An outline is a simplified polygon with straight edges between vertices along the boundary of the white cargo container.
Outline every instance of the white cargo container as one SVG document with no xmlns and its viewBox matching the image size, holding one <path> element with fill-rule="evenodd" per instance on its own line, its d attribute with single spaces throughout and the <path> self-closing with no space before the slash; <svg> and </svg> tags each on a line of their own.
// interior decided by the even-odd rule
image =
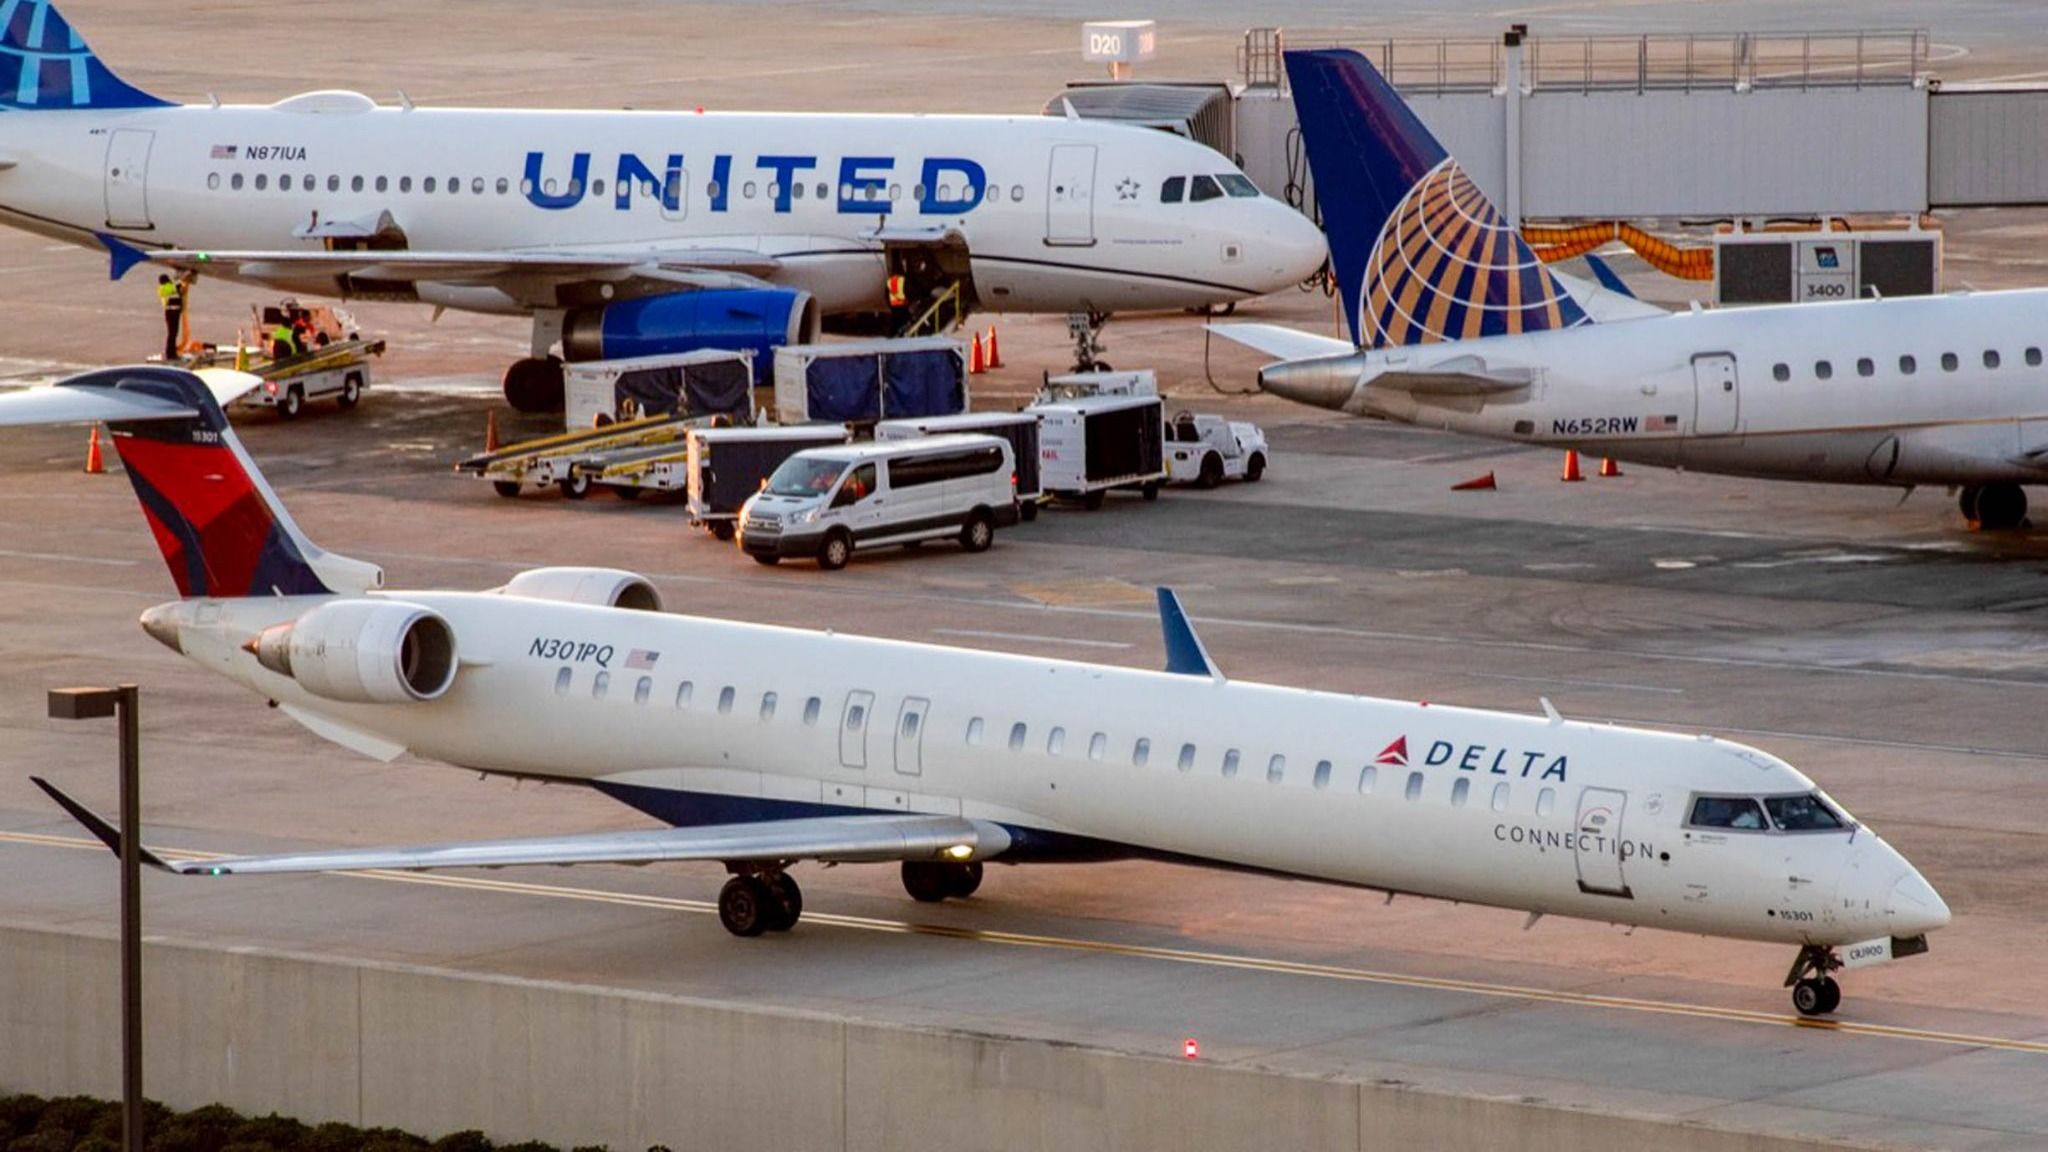
<svg viewBox="0 0 2048 1152">
<path fill-rule="evenodd" d="M 704 349 L 685 353 L 570 363 L 564 366 L 564 431 L 580 431 L 605 423 L 680 412 L 698 416 L 730 415 L 743 424 L 752 422 L 753 351 Z"/>
<path fill-rule="evenodd" d="M 1138 488 L 1147 500 L 1155 499 L 1168 474 L 1164 456 L 1165 435 L 1163 401 L 1155 395 L 1099 395 L 1033 405 L 1025 410 L 1040 417 L 1040 483 L 1048 496 L 1081 500 L 1088 509 L 1100 508 L 1106 491 L 1113 488 Z"/>
</svg>

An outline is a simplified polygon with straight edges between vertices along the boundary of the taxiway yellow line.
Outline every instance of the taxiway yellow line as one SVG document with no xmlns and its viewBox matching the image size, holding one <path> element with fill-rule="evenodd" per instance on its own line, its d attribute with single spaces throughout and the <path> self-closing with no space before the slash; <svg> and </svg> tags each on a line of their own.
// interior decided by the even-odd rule
<svg viewBox="0 0 2048 1152">
<path fill-rule="evenodd" d="M 1383 986 L 1463 993 L 1517 1001 L 1834 1032 L 1851 1035 L 2048 1056 L 2048 1042 L 1843 1020 L 1813 1018 L 1744 1009 L 1438 977 L 1300 961 L 988 929 L 975 929 L 805 910 L 804 923 L 856 930 L 931 937 L 1002 946 L 1048 949 Z M 367 870 L 332 874 L 379 881 L 709 915 L 717 913 L 716 902 L 491 878 L 390 870 Z M 0 831 L 0 842 L 39 847 L 106 850 L 96 839 Z M 162 859 L 202 860 L 223 858 L 222 854 L 154 848 Z"/>
</svg>

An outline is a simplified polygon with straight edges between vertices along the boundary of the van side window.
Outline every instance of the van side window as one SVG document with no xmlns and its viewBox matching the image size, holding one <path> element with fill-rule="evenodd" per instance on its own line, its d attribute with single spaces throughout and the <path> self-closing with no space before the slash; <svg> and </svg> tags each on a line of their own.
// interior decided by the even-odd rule
<svg viewBox="0 0 2048 1152">
<path fill-rule="evenodd" d="M 1183 198 L 1186 180 L 1182 175 L 1168 178 L 1163 182 L 1161 192 L 1161 203 L 1180 203 Z"/>
<path fill-rule="evenodd" d="M 892 488 L 906 488 L 997 472 L 1003 467 L 1003 453 L 999 447 L 989 446 L 944 453 L 914 455 L 888 461 L 888 476 Z"/>
<path fill-rule="evenodd" d="M 877 479 L 876 465 L 871 462 L 858 465 L 847 477 L 832 501 L 832 507 L 847 507 L 863 499 L 875 491 Z"/>
</svg>

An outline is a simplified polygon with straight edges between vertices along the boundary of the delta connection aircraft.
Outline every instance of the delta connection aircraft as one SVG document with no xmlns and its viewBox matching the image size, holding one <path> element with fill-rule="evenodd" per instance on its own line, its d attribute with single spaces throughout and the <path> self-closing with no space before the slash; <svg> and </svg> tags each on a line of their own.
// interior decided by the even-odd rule
<svg viewBox="0 0 2048 1152">
<path fill-rule="evenodd" d="M 857 326 L 888 321 L 888 276 L 905 272 L 912 301 L 957 279 L 970 305 L 992 311 L 1089 313 L 1206 307 L 1255 297 L 1304 280 L 1327 254 L 1320 231 L 1293 209 L 1266 196 L 1215 150 L 1165 132 L 1067 117 L 537 111 L 384 107 L 353 91 L 314 91 L 267 106 L 176 105 L 127 85 L 106 67 L 48 0 L 0 0 L 0 222 L 110 253 L 113 277 L 144 261 L 294 292 L 533 317 L 532 355 L 506 371 L 506 397 L 521 408 L 560 407 L 562 362 L 717 347 L 765 348 L 816 337 L 821 315 Z"/>
<path fill-rule="evenodd" d="M 1508 441 L 1559 447 L 1635 462 L 1741 476 L 1831 483 L 1956 486 L 1964 516 L 1989 528 L 2019 528 L 2028 506 L 2023 484 L 2048 483 L 2047 289 L 1674 313 L 1599 324 L 1542 264 L 1368 61 L 1352 51 L 1288 52 L 1286 62 L 1353 340 L 1337 340 L 1270 326 L 1218 325 L 1216 331 L 1283 360 L 1260 371 L 1263 389 L 1303 403 Z"/>
<path fill-rule="evenodd" d="M 1794 1005 L 1816 1015 L 1839 1004 L 1835 970 L 1922 952 L 1950 910 L 1907 860 L 1777 757 L 1724 740 L 1566 721 L 1547 705 L 1534 717 L 1229 681 L 1208 655 L 1171 592 L 1159 595 L 1168 666 L 1159 672 L 668 614 L 644 578 L 608 568 L 535 568 L 488 592 L 383 591 L 380 569 L 322 551 L 301 533 L 243 451 L 206 382 L 177 368 L 143 367 L 90 372 L 51 388 L 0 396 L 0 424 L 105 420 L 183 598 L 145 611 L 141 626 L 164 645 L 255 692 L 322 737 L 385 761 L 407 751 L 470 770 L 588 785 L 669 825 L 668 829 L 177 862 L 149 859 L 169 872 L 211 874 L 609 862 L 720 861 L 733 874 L 718 899 L 722 924 L 741 937 L 792 928 L 803 906 L 795 862 L 899 862 L 908 893 L 924 902 L 973 894 L 985 864 L 1148 857 L 1237 868 L 1521 910 L 1794 945 Z M 104 840 L 119 839 L 107 823 L 45 783 L 43 788 Z"/>
</svg>

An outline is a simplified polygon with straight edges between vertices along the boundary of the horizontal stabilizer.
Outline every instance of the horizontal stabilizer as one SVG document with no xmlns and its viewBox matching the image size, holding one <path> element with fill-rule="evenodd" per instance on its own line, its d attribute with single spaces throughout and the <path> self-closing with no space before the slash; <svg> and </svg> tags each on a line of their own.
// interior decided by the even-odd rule
<svg viewBox="0 0 2048 1152">
<path fill-rule="evenodd" d="M 32 782 L 49 796 L 70 815 L 118 856 L 122 851 L 122 842 L 119 829 L 42 778 L 31 776 Z M 143 864 L 168 871 L 173 867 L 143 847 L 138 846 L 138 855 Z"/>
<path fill-rule="evenodd" d="M 1517 366 L 1490 367 L 1477 355 L 1461 355 L 1428 366 L 1387 370 L 1367 378 L 1368 388 L 1401 390 L 1420 396 L 1479 396 L 1505 394 L 1526 389 L 1534 382 L 1535 372 L 1532 368 Z"/>
<path fill-rule="evenodd" d="M 84 387 L 61 384 L 0 393 L 0 427 L 76 423 L 123 423 L 191 418 L 200 415 L 199 408 L 159 393 L 143 392 L 117 386 Z M 196 373 L 222 408 L 261 385 L 260 377 L 227 369 L 204 369 Z"/>
<path fill-rule="evenodd" d="M 1279 325 L 1259 324 L 1211 324 L 1207 331 L 1281 360 L 1293 360 L 1352 353 L 1358 349 L 1347 340 L 1322 336 Z"/>
<path fill-rule="evenodd" d="M 1176 593 L 1166 587 L 1158 587 L 1157 594 L 1167 660 L 1165 669 L 1168 673 L 1206 677 L 1221 682 L 1224 678 L 1189 621 Z"/>
<path fill-rule="evenodd" d="M 1550 272 L 1592 321 L 1602 323 L 1669 315 L 1667 310 L 1640 300 L 1628 292 L 1558 271 L 1553 268 Z"/>
</svg>

